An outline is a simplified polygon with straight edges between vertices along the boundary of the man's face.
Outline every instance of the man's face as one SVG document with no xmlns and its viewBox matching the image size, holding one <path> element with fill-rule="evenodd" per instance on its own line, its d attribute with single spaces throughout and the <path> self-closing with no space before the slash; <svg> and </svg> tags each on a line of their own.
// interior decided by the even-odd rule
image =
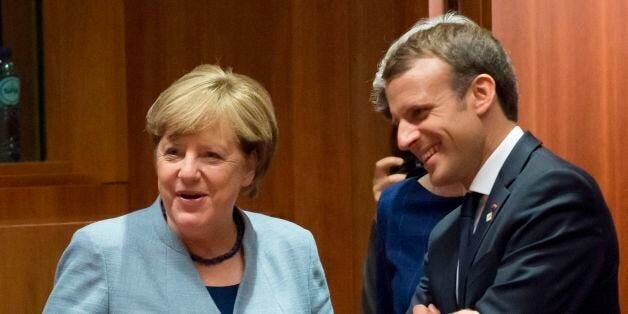
<svg viewBox="0 0 628 314">
<path fill-rule="evenodd" d="M 447 63 L 435 57 L 419 58 L 413 63 L 410 69 L 387 84 L 386 93 L 393 119 L 399 125 L 397 137 L 399 149 L 411 151 L 423 164 L 430 175 L 432 183 L 438 186 L 461 183 L 468 187 L 482 164 L 484 146 L 486 135 L 480 119 L 475 111 L 469 91 L 461 98 L 451 87 L 451 68 Z"/>
</svg>

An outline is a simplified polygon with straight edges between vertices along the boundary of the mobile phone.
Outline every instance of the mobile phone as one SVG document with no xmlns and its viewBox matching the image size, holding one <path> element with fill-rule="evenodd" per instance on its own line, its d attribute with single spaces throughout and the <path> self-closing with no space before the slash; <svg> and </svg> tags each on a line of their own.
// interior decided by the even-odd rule
<svg viewBox="0 0 628 314">
<path fill-rule="evenodd" d="M 398 166 L 391 167 L 389 173 L 390 174 L 402 173 L 409 174 L 415 172 L 418 168 L 422 168 L 422 166 L 418 160 L 412 155 L 411 154 L 404 157 L 402 165 Z"/>
</svg>

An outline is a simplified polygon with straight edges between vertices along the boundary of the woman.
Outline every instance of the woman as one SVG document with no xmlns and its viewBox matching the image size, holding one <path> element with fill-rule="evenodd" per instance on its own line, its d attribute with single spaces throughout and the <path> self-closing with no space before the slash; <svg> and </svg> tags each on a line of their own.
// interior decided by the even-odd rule
<svg viewBox="0 0 628 314">
<path fill-rule="evenodd" d="M 159 196 L 152 206 L 120 217 L 95 223 L 76 232 L 59 262 L 54 287 L 44 310 L 51 313 L 71 311 L 94 313 L 121 312 L 185 313 L 333 313 L 328 289 L 313 237 L 310 232 L 290 222 L 238 209 L 235 204 L 240 192 L 254 196 L 268 167 L 275 148 L 277 133 L 276 122 L 270 98 L 264 88 L 254 80 L 211 65 L 202 65 L 182 77 L 161 94 L 147 113 L 147 129 L 153 138 Z"/>
<path fill-rule="evenodd" d="M 362 308 L 361 313 L 405 313 L 410 303 L 412 295 L 423 273 L 423 258 L 426 251 L 429 234 L 438 221 L 461 204 L 465 189 L 461 184 L 437 187 L 432 184 L 426 171 L 417 165 L 415 157 L 409 151 L 400 151 L 397 146 L 397 128 L 393 126 L 390 137 L 392 156 L 380 159 L 375 165 L 373 180 L 373 194 L 377 207 L 377 216 L 372 228 L 365 265 Z"/>
<path fill-rule="evenodd" d="M 436 224 L 444 217 L 461 204 L 466 189 L 460 184 L 445 186 L 434 186 L 431 182 L 428 174 L 423 171 L 415 171 L 408 174 L 407 178 L 386 187 L 380 186 L 383 190 L 377 202 L 376 257 L 377 313 L 406 313 L 413 294 L 423 274 L 423 263 L 430 233 Z M 392 166 L 401 165 L 402 159 L 397 157 L 387 157 L 377 162 L 373 185 L 383 181 L 395 182 L 400 174 L 383 175 L 382 170 Z"/>
<path fill-rule="evenodd" d="M 426 251 L 429 235 L 434 226 L 445 216 L 461 204 L 465 190 L 461 183 L 442 187 L 434 186 L 423 168 L 412 168 L 408 173 L 398 172 L 392 169 L 405 167 L 401 164 L 410 159 L 411 155 L 394 152 L 401 156 L 406 156 L 406 158 L 391 156 L 380 159 L 375 166 L 373 181 L 373 193 L 377 207 L 377 218 L 371 232 L 365 267 L 370 269 L 371 276 L 365 276 L 364 296 L 362 313 L 405 313 L 410 303 L 412 295 L 423 273 L 423 258 Z"/>
</svg>

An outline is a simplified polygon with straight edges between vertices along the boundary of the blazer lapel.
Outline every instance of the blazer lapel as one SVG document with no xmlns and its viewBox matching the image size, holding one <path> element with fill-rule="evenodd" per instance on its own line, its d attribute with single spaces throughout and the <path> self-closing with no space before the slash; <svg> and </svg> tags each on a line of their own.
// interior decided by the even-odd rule
<svg viewBox="0 0 628 314">
<path fill-rule="evenodd" d="M 164 255 L 156 260 L 159 263 L 163 263 L 161 267 L 163 276 L 156 278 L 156 283 L 165 289 L 166 300 L 160 300 L 168 304 L 168 313 L 207 313 L 218 314 L 220 313 L 217 307 L 214 303 L 191 260 L 182 242 L 172 231 L 164 220 L 161 208 L 161 200 L 158 199 L 150 208 L 151 213 L 150 217 L 153 229 L 162 243 Z"/>
<path fill-rule="evenodd" d="M 239 288 L 234 307 L 234 313 L 244 313 L 248 311 L 260 313 L 285 313 L 280 305 L 280 301 L 274 293 L 276 291 L 281 291 L 281 287 L 274 287 L 273 284 L 264 273 L 264 257 L 259 250 L 259 245 L 256 232 L 249 218 L 244 211 L 240 210 L 245 224 L 245 231 L 243 239 L 243 245 L 245 260 L 245 271 Z"/>
</svg>

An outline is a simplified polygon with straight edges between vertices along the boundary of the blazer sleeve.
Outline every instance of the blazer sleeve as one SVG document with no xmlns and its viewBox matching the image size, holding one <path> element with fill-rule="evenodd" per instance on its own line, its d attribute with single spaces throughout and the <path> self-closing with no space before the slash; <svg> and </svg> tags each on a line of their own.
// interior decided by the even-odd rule
<svg viewBox="0 0 628 314">
<path fill-rule="evenodd" d="M 73 313 L 108 313 L 108 290 L 106 276 L 106 268 L 103 256 L 84 230 L 79 230 L 74 235 L 69 245 L 64 252 L 59 262 L 56 273 L 54 286 L 45 306 L 43 313 L 63 313 L 71 309 Z"/>
<path fill-rule="evenodd" d="M 309 277 L 309 292 L 311 313 L 333 313 L 333 311 L 328 288 L 324 272 L 313 236 L 308 231 L 309 239 Z"/>
<path fill-rule="evenodd" d="M 588 312 L 580 307 L 583 303 L 597 288 L 594 283 L 606 280 L 614 280 L 617 273 L 616 239 L 612 220 L 597 185 L 586 175 L 572 169 L 553 169 L 537 177 L 534 184 L 527 185 L 526 192 L 520 195 L 512 195 L 513 206 L 517 207 L 517 211 L 511 211 L 511 230 L 504 249 L 504 253 L 498 262 L 494 282 L 476 304 L 476 309 L 481 313 L 563 313 Z M 478 277 L 476 282 L 483 281 Z"/>
</svg>

